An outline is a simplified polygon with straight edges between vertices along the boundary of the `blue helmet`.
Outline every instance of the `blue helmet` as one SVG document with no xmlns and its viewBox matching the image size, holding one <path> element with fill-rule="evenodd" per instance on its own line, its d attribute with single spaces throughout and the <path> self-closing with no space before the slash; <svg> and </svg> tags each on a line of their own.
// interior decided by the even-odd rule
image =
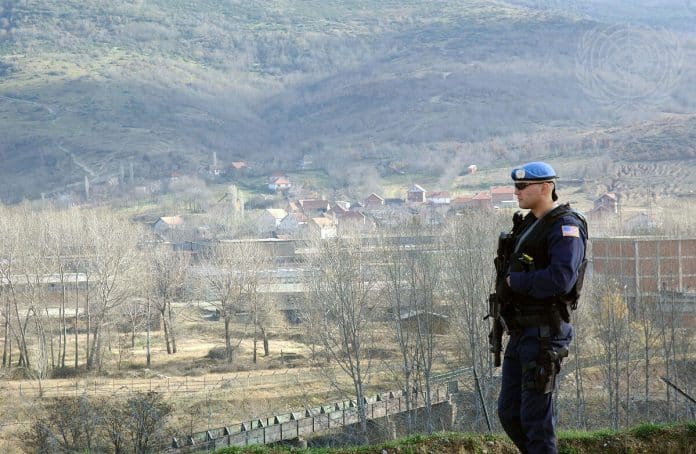
<svg viewBox="0 0 696 454">
<path fill-rule="evenodd" d="M 555 170 L 548 164 L 543 162 L 532 162 L 523 165 L 523 166 L 513 168 L 511 174 L 512 181 L 544 181 L 556 179 L 557 177 Z"/>
</svg>

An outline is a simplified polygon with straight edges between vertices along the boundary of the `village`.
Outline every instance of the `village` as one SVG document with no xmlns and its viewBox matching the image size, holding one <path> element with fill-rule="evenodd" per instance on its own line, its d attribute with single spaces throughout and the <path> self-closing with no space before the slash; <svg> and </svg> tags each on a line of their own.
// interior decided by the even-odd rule
<svg viewBox="0 0 696 454">
<path fill-rule="evenodd" d="M 224 205 L 226 215 L 248 221 L 243 237 L 288 239 L 331 238 L 343 232 L 366 233 L 401 225 L 408 221 L 431 227 L 442 225 L 447 217 L 464 216 L 469 212 L 498 212 L 511 214 L 519 208 L 513 185 L 491 185 L 486 189 L 465 193 L 453 193 L 449 190 L 430 190 L 416 182 L 401 188 L 401 196 L 388 197 L 375 192 L 357 198 L 336 200 L 318 194 L 325 191 L 308 189 L 297 183 L 284 171 L 275 171 L 265 177 L 266 183 L 253 189 L 265 195 L 255 195 L 251 201 L 234 182 L 246 173 L 251 165 L 243 161 L 235 161 L 222 169 L 214 159 L 215 164 L 206 169 L 207 176 L 218 179 L 228 176 L 227 181 L 231 180 L 224 195 L 215 205 Z M 610 234 L 613 226 L 620 225 L 623 233 L 648 233 L 660 228 L 661 222 L 651 208 L 622 210 L 620 196 L 613 192 L 605 192 L 592 201 L 592 207 L 583 212 L 593 227 L 593 233 Z M 175 212 L 165 214 L 150 221 L 156 234 L 166 241 L 191 242 L 214 239 L 217 235 L 213 226 L 204 224 L 199 215 Z M 296 165 L 299 173 L 311 165 L 311 160 L 307 157 Z M 476 165 L 470 165 L 465 172 L 473 176 L 478 170 Z M 174 174 L 170 180 L 176 182 L 182 177 Z M 145 187 L 139 186 L 135 190 L 146 193 Z M 222 236 L 230 236 L 229 231 Z"/>
<path fill-rule="evenodd" d="M 30 363 L 49 379 L 37 388 L 31 379 L 15 383 L 27 397 L 64 393 L 67 387 L 103 390 L 155 388 L 166 396 L 183 386 L 186 390 L 169 436 L 185 440 L 206 427 L 285 411 L 293 405 L 311 406 L 351 390 L 345 376 L 324 377 L 328 351 L 317 347 L 340 326 L 333 314 L 318 328 L 314 320 L 334 311 L 328 305 L 335 299 L 361 308 L 361 335 L 375 334 L 363 355 L 375 364 L 367 388 L 382 393 L 404 384 L 392 370 L 399 367 L 393 328 L 417 336 L 425 319 L 436 347 L 430 373 L 434 377 L 459 376 L 463 386 L 473 383 L 466 365 L 481 369 L 485 398 L 492 404 L 498 378 L 488 355 L 476 352 L 488 333 L 486 298 L 490 290 L 496 234 L 508 228 L 512 214 L 519 209 L 513 184 L 506 184 L 505 172 L 467 166 L 455 190 L 403 175 L 387 189 L 349 197 L 307 182 L 318 174 L 304 160 L 293 173 L 254 168 L 246 162 L 236 161 L 224 166 L 206 166 L 196 175 L 176 174 L 146 184 L 121 174 L 104 183 L 85 183 L 83 193 L 57 199 L 36 211 L 35 218 L 14 207 L 5 207 L 8 235 L 15 235 L 15 260 L 0 264 L 6 306 L 24 310 L 51 336 L 41 338 L 13 312 L 6 309 L 6 321 L 18 331 L 6 333 L 6 368 L 18 371 Z M 613 341 L 628 347 L 619 373 L 631 373 L 631 389 L 651 389 L 640 401 L 611 401 L 608 418 L 602 412 L 603 404 L 591 407 L 583 418 L 605 421 L 644 413 L 643 400 L 661 407 L 659 419 L 683 409 L 671 394 L 664 409 L 658 378 L 628 368 L 637 343 L 643 343 L 652 355 L 643 359 L 644 369 L 679 370 L 670 378 L 683 387 L 692 367 L 689 348 L 696 326 L 696 236 L 674 233 L 654 205 L 623 207 L 621 193 L 601 192 L 595 198 L 583 193 L 581 182 L 561 180 L 561 201 L 580 202 L 590 226 L 586 288 L 579 312 L 573 315 L 577 328 L 593 333 L 577 342 L 593 355 L 588 361 L 613 361 Z M 615 392 L 625 386 L 614 375 L 601 377 L 577 359 L 567 369 Z M 570 415 L 586 401 L 576 394 L 583 384 L 569 374 L 565 379 L 561 414 Z M 237 435 L 247 443 L 252 429 L 264 434 L 283 423 L 266 422 L 268 428 L 253 421 Z M 485 426 L 476 407 L 459 422 L 476 431 Z M 250 382 L 282 391 L 271 399 L 246 390 Z M 588 402 L 605 397 L 594 385 L 586 390 Z M 75 231 L 60 241 L 44 243 L 35 239 Z M 625 331 L 622 327 L 642 324 L 647 334 Z M 31 252 L 40 247 L 61 247 L 55 253 Z M 200 394 L 217 399 L 200 409 Z M 313 395 L 292 395 L 306 386 Z M 74 381 L 60 380 L 61 373 L 75 375 Z M 58 349 L 47 349 L 50 338 L 58 343 Z M 195 423 L 185 424 L 187 414 L 195 415 Z M 45 257 L 44 262 L 28 260 L 35 255 Z M 331 359 L 334 366 L 346 351 Z M 189 375 L 202 377 L 197 386 Z M 635 407 L 630 411 L 620 409 L 620 404 Z M 659 366 L 654 354 L 666 358 Z M 210 442 L 205 430 L 198 434 Z"/>
</svg>

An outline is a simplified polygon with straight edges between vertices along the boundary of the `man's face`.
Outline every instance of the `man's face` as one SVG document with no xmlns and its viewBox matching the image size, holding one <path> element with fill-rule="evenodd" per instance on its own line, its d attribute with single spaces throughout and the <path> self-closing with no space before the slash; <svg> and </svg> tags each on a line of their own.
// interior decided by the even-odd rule
<svg viewBox="0 0 696 454">
<path fill-rule="evenodd" d="M 519 207 L 523 209 L 532 209 L 545 200 L 546 195 L 550 189 L 550 182 L 519 182 L 515 184 L 515 195 L 517 195 Z"/>
</svg>

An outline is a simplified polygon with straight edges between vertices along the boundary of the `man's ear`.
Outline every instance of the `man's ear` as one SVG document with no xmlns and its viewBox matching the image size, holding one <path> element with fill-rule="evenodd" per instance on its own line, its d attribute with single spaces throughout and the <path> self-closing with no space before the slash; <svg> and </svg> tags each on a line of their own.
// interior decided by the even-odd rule
<svg viewBox="0 0 696 454">
<path fill-rule="evenodd" d="M 550 182 L 549 183 L 543 184 L 542 187 L 542 193 L 544 197 L 551 197 L 554 188 L 554 184 Z"/>
</svg>

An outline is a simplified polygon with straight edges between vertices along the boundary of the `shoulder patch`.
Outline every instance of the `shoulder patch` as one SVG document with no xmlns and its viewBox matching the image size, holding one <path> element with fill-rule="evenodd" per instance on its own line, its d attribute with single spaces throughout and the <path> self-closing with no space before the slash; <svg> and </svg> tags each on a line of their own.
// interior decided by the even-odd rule
<svg viewBox="0 0 696 454">
<path fill-rule="evenodd" d="M 562 236 L 567 237 L 578 237 L 578 239 L 580 235 L 579 231 L 579 227 L 574 225 L 563 225 L 561 226 Z"/>
</svg>

